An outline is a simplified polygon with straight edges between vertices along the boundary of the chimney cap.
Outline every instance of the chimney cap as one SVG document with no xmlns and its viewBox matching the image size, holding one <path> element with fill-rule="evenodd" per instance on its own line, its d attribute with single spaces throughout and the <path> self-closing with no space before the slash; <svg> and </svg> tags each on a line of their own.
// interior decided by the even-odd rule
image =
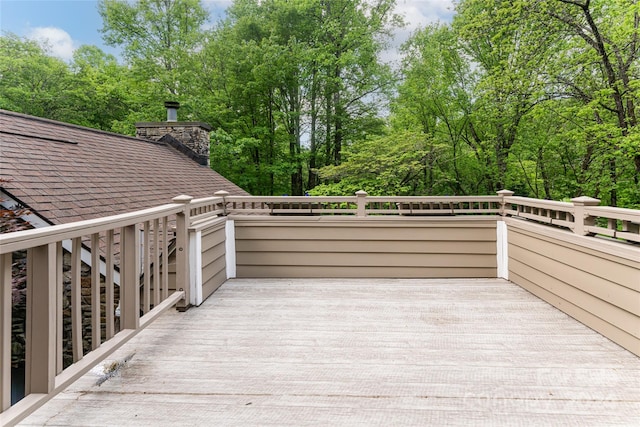
<svg viewBox="0 0 640 427">
<path fill-rule="evenodd" d="M 180 108 L 180 103 L 176 101 L 166 101 L 165 100 L 164 105 L 167 109 L 171 108 L 176 109 Z"/>
</svg>

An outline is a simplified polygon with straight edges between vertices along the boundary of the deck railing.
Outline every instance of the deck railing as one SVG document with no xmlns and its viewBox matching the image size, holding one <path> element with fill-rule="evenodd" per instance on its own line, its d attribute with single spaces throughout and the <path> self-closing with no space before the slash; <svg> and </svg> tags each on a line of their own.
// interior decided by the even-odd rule
<svg viewBox="0 0 640 427">
<path fill-rule="evenodd" d="M 605 206 L 598 206 L 600 200 L 587 197 L 572 198 L 571 203 L 510 196 L 508 191 L 504 198 L 504 216 L 516 217 L 568 229 L 579 235 L 594 236 L 604 236 L 623 241 L 640 243 L 640 211 L 637 210 Z"/>
<path fill-rule="evenodd" d="M 218 192 L 212 197 L 195 200 L 188 196 L 175 197 L 171 204 L 110 217 L 0 235 L 0 410 L 0 424 L 15 424 L 110 354 L 152 321 L 164 310 L 175 305 L 185 307 L 191 303 L 194 286 L 193 264 L 193 236 L 200 236 L 208 230 L 223 235 L 226 218 L 249 219 L 264 216 L 329 216 L 341 220 L 392 217 L 396 220 L 461 216 L 489 221 L 493 218 L 508 217 L 565 229 L 579 236 L 605 236 L 618 242 L 636 244 L 640 242 L 640 211 L 636 210 L 597 206 L 598 199 L 576 198 L 570 203 L 515 197 L 512 192 L 504 190 L 493 196 L 410 197 L 369 196 L 363 190 L 349 197 L 293 197 L 231 196 L 225 192 Z M 11 407 L 11 351 L 13 258 L 16 251 L 26 251 L 27 260 L 26 397 Z M 90 291 L 83 290 L 82 263 L 90 265 Z M 209 244 L 211 257 L 223 256 L 224 243 Z M 169 289 L 169 274 L 175 274 L 175 289 Z M 71 262 L 67 272 L 63 266 L 65 251 Z M 63 331 L 64 322 L 71 324 L 70 333 Z M 65 314 L 65 300 L 69 303 L 70 315 Z M 89 298 L 88 309 L 83 307 L 83 298 Z M 65 347 L 63 340 L 65 333 L 70 343 Z M 82 328 L 88 318 L 91 328 Z M 71 358 L 70 363 L 64 363 L 65 355 Z"/>
<path fill-rule="evenodd" d="M 495 196 L 368 196 L 366 192 L 360 191 L 353 196 L 328 197 L 288 196 L 230 196 L 224 191 L 218 192 L 215 197 L 198 200 L 198 210 L 207 203 L 209 207 L 204 211 L 224 215 L 315 215 L 350 216 L 360 217 L 381 215 L 390 216 L 425 216 L 498 215 L 523 219 L 567 229 L 579 235 L 605 236 L 628 242 L 640 242 L 640 211 L 636 210 L 603 206 L 598 206 L 600 200 L 587 197 L 574 198 L 571 202 L 562 202 L 513 196 L 513 192 L 504 189 Z M 199 218 L 199 211 L 192 209 L 192 214 Z"/>
<path fill-rule="evenodd" d="M 94 366 L 150 323 L 168 307 L 189 302 L 189 289 L 187 281 L 187 260 L 178 258 L 176 265 L 176 290 L 169 289 L 169 253 L 175 246 L 177 254 L 186 253 L 189 211 L 186 207 L 191 197 L 174 199 L 175 203 L 121 215 L 0 235 L 0 402 L 1 406 L 0 425 L 15 424 Z M 26 251 L 26 276 L 27 289 L 25 338 L 26 342 L 24 398 L 11 407 L 12 299 L 12 280 L 15 274 L 11 265 L 21 251 Z M 82 263 L 90 267 L 89 277 L 83 277 Z M 65 249 L 71 264 L 64 267 Z M 63 331 L 64 325 L 70 325 L 70 331 Z M 83 252 L 89 252 L 89 257 L 83 257 Z"/>
<path fill-rule="evenodd" d="M 376 215 L 465 215 L 498 214 L 500 210 L 501 196 L 463 196 L 441 197 L 425 196 L 409 197 L 387 196 L 368 196 L 366 192 L 360 191 L 353 196 L 321 196 L 317 197 L 299 196 L 230 196 L 225 192 L 218 192 L 217 195 L 224 198 L 224 211 L 228 214 L 258 214 L 281 215 L 342 215 L 362 217 Z"/>
</svg>

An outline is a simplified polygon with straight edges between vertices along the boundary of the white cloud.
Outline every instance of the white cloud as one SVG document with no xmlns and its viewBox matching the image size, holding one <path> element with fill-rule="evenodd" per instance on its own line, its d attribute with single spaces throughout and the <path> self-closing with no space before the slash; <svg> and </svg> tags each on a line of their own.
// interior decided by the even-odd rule
<svg viewBox="0 0 640 427">
<path fill-rule="evenodd" d="M 396 30 L 390 45 L 389 49 L 382 53 L 381 58 L 383 62 L 391 63 L 395 63 L 400 60 L 400 54 L 399 50 L 401 45 L 408 40 L 412 33 L 419 29 L 431 24 L 438 22 L 451 22 L 454 12 L 453 0 L 397 0 L 395 13 L 402 16 L 406 24 L 405 27 Z"/>
<path fill-rule="evenodd" d="M 453 0 L 398 0 L 396 8 L 396 12 L 404 16 L 408 29 L 414 30 L 439 21 L 443 22 L 450 21 L 454 11 Z"/>
<path fill-rule="evenodd" d="M 72 59 L 75 48 L 75 44 L 70 35 L 65 31 L 59 28 L 53 27 L 37 27 L 30 30 L 26 37 L 39 43 L 48 50 L 51 55 L 68 61 Z"/>
</svg>

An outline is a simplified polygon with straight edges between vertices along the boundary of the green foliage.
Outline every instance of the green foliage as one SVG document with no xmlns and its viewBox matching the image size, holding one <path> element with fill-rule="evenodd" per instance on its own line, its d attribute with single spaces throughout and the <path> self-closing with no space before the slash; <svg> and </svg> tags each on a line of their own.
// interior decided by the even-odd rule
<svg viewBox="0 0 640 427">
<path fill-rule="evenodd" d="M 313 189 L 310 194 L 319 195 L 329 194 L 340 195 L 352 195 L 355 191 L 363 189 L 371 195 L 412 195 L 429 193 L 436 186 L 442 185 L 438 181 L 441 177 L 433 175 L 433 165 L 447 147 L 435 144 L 432 138 L 422 133 L 406 131 L 387 136 L 357 141 L 345 149 L 344 154 L 345 160 L 339 165 L 329 165 L 320 169 L 320 177 L 328 182 Z"/>
<path fill-rule="evenodd" d="M 431 26 L 417 32 L 405 46 L 404 78 L 393 106 L 392 124 L 396 127 L 426 131 L 452 154 L 433 165 L 464 193 L 492 192 L 505 186 L 521 195 L 560 199 L 584 194 L 600 198 L 609 205 L 638 206 L 640 151 L 635 107 L 638 101 L 638 26 L 640 22 L 638 3 L 631 0 L 568 2 L 556 0 L 522 1 L 464 0 L 456 4 L 457 13 L 452 26 Z"/>
<path fill-rule="evenodd" d="M 80 93 L 77 89 L 76 82 L 66 63 L 61 60 L 49 56 L 46 51 L 35 42 L 22 39 L 12 34 L 0 36 L 0 108 L 58 120 L 77 122 L 74 116 L 77 111 Z"/>
<path fill-rule="evenodd" d="M 125 81 L 130 107 L 124 118 L 114 122 L 114 130 L 126 130 L 128 134 L 133 132 L 134 121 L 155 121 L 165 116 L 163 102 L 169 100 L 179 100 L 181 104 L 181 117 L 185 120 L 194 120 L 194 111 L 192 106 L 197 105 L 197 84 L 194 71 L 198 66 L 197 54 L 202 48 L 203 34 L 208 15 L 200 0 L 140 0 L 132 2 L 125 0 L 101 0 L 98 5 L 99 12 L 103 19 L 103 27 L 101 31 L 106 44 L 121 47 L 127 70 Z"/>
<path fill-rule="evenodd" d="M 235 2 L 228 10 L 228 18 L 208 33 L 199 56 L 198 81 L 201 85 L 199 105 L 203 106 L 210 121 L 232 140 L 214 146 L 214 166 L 235 182 L 243 182 L 248 190 L 258 194 L 285 194 L 299 195 L 318 184 L 317 169 L 321 166 L 340 163 L 344 147 L 367 136 L 382 132 L 381 120 L 377 118 L 376 95 L 391 88 L 391 75 L 388 68 L 380 64 L 377 55 L 383 47 L 381 41 L 389 26 L 394 25 L 392 11 L 393 1 L 381 0 L 376 6 L 364 1 L 344 1 L 326 2 L 318 0 L 298 1 L 271 0 L 267 1 L 243 0 Z M 221 164 L 234 158 L 235 165 Z"/>
<path fill-rule="evenodd" d="M 226 19 L 207 29 L 207 12 L 200 0 L 100 0 L 105 42 L 123 48 L 124 65 L 92 45 L 79 48 L 70 64 L 51 57 L 46 48 L 7 33 L 0 38 L 0 108 L 131 134 L 136 121 L 154 121 L 164 117 L 163 100 L 181 101 L 180 119 L 205 121 L 213 125 L 211 156 L 212 167 L 253 194 L 349 194 L 364 188 L 369 194 L 490 194 L 505 187 L 525 196 L 559 199 L 585 195 L 601 198 L 605 204 L 640 207 L 640 132 L 636 113 L 640 90 L 640 6 L 636 0 L 592 0 L 585 2 L 557 0 L 460 0 L 455 3 L 457 13 L 452 24 L 433 24 L 417 30 L 401 49 L 403 60 L 397 75 L 379 60 L 393 30 L 403 25 L 394 12 L 395 0 L 235 0 L 228 10 Z"/>
<path fill-rule="evenodd" d="M 50 56 L 46 48 L 40 46 L 36 42 L 20 38 L 12 34 L 0 36 L 0 108 L 23 113 L 106 130 L 115 130 L 114 125 L 125 118 L 133 107 L 130 101 L 127 69 L 119 65 L 114 57 L 106 54 L 96 47 L 85 45 L 77 49 L 71 64 Z"/>
</svg>

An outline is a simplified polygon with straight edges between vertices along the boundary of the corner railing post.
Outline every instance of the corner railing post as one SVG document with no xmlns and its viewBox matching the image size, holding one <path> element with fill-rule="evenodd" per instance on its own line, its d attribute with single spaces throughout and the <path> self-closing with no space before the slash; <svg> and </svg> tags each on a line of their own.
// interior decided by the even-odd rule
<svg viewBox="0 0 640 427">
<path fill-rule="evenodd" d="M 122 227 L 121 234 L 121 264 L 120 307 L 121 314 L 120 318 L 121 326 L 124 329 L 138 329 L 140 316 L 140 235 L 137 224 Z"/>
<path fill-rule="evenodd" d="M 367 192 L 363 190 L 360 190 L 355 193 L 357 197 L 356 202 L 357 200 L 357 209 L 356 216 L 359 217 L 365 217 L 366 215 L 366 202 Z"/>
<path fill-rule="evenodd" d="M 222 190 L 221 190 L 214 193 L 215 196 L 222 197 L 223 200 L 222 205 L 223 212 L 223 216 L 227 216 L 226 198 L 229 194 L 229 192 Z"/>
<path fill-rule="evenodd" d="M 182 195 L 171 199 L 175 203 L 180 203 L 185 205 L 183 211 L 176 214 L 176 291 L 184 291 L 184 297 L 177 305 L 178 310 L 185 311 L 191 304 L 191 294 L 189 248 L 189 238 L 190 212 L 190 203 L 193 197 L 186 195 Z"/>
<path fill-rule="evenodd" d="M 56 370 L 56 294 L 56 258 L 57 252 L 55 242 L 45 245 L 36 247 L 28 250 L 27 261 L 27 327 L 26 370 L 25 394 L 36 393 L 48 394 L 54 389 Z"/>
<path fill-rule="evenodd" d="M 571 199 L 574 206 L 574 222 L 573 233 L 580 235 L 588 235 L 587 227 L 595 225 L 595 218 L 592 217 L 586 214 L 585 207 L 588 206 L 598 206 L 601 200 L 585 196 L 575 198 Z"/>
<path fill-rule="evenodd" d="M 506 216 L 506 205 L 505 198 L 508 197 L 513 196 L 514 192 L 509 190 L 503 189 L 504 190 L 497 191 L 497 193 L 500 198 L 500 208 L 499 212 L 500 216 Z"/>
</svg>

